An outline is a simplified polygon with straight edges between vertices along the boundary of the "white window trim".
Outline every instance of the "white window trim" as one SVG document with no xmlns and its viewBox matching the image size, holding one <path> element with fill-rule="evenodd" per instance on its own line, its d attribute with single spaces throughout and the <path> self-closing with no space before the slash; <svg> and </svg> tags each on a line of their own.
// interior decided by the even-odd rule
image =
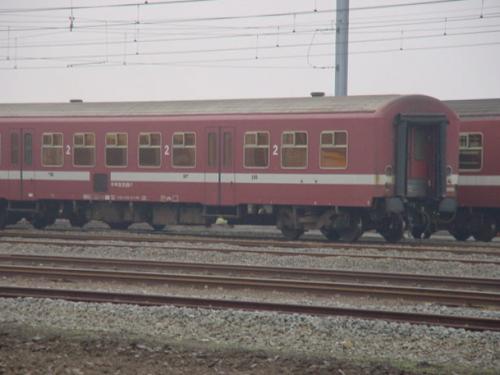
<svg viewBox="0 0 500 375">
<path fill-rule="evenodd" d="M 161 132 L 156 132 L 153 131 L 149 132 L 140 132 L 138 136 L 137 159 L 137 164 L 139 168 L 152 169 L 156 169 L 161 168 L 163 163 L 162 146 L 162 136 Z M 151 148 L 153 149 L 158 148 L 160 153 L 160 161 L 159 165 L 142 165 L 140 162 L 140 152 L 141 148 L 145 149 L 149 149 Z M 160 144 L 157 146 L 151 146 L 151 134 L 158 134 L 160 137 Z M 149 137 L 149 144 L 148 146 L 142 145 L 140 143 L 140 138 L 144 135 L 148 135 Z"/>
<path fill-rule="evenodd" d="M 78 168 L 84 168 L 95 167 L 96 165 L 96 150 L 97 146 L 96 135 L 94 132 L 78 132 L 73 134 L 73 152 L 72 159 L 73 167 Z M 78 148 L 92 148 L 94 149 L 93 154 L 94 152 L 94 162 L 93 164 L 85 165 L 76 165 L 75 162 L 75 149 Z M 85 140 L 85 134 L 92 134 L 94 137 L 94 146 L 79 145 L 75 145 L 75 136 L 78 135 L 83 135 Z"/>
<path fill-rule="evenodd" d="M 52 167 L 60 168 L 64 166 L 64 161 L 65 157 L 64 152 L 64 134 L 61 132 L 44 132 L 43 134 L 42 132 L 41 153 L 41 159 L 40 159 L 42 167 L 43 167 L 54 168 Z M 56 148 L 60 148 L 62 151 L 62 163 L 60 164 L 44 164 L 43 157 L 43 152 L 46 147 Z M 53 144 L 53 138 L 52 138 L 54 134 L 60 134 L 62 138 L 62 141 L 60 146 L 54 146 L 52 145 L 48 146 L 43 144 L 43 137 L 46 135 L 51 135 L 52 141 Z M 22 153 L 21 158 L 22 156 L 24 162 L 24 153 Z M 21 142 L 24 142 L 24 139 L 22 139 Z"/>
<path fill-rule="evenodd" d="M 325 170 L 344 170 L 348 169 L 349 161 L 349 156 L 348 158 L 349 152 L 349 136 L 348 131 L 344 130 L 330 130 L 326 131 L 322 131 L 320 134 L 319 145 L 319 153 L 318 158 L 319 164 L 319 168 Z M 321 151 L 323 146 L 328 147 L 332 147 L 345 148 L 346 150 L 346 162 L 345 167 L 322 167 L 321 164 Z M 323 145 L 321 140 L 323 134 L 329 134 L 327 133 L 331 133 L 333 137 L 333 140 L 335 140 L 335 133 L 345 133 L 346 135 L 346 145 L 344 146 L 338 146 L 333 144 L 331 145 Z"/>
<path fill-rule="evenodd" d="M 172 134 L 171 151 L 171 166 L 172 168 L 181 169 L 192 169 L 196 168 L 197 164 L 197 136 L 196 132 L 192 131 L 187 131 L 185 132 L 175 132 Z M 194 156 L 195 162 L 193 166 L 178 166 L 174 165 L 174 149 L 177 148 L 194 148 L 195 151 Z M 194 134 L 194 145 L 192 146 L 185 146 L 185 134 Z M 174 145 L 174 139 L 175 135 L 179 135 L 180 134 L 184 135 L 183 136 L 183 145 Z"/>
<path fill-rule="evenodd" d="M 104 139 L 105 147 L 105 154 L 104 152 L 105 166 L 108 168 L 127 168 L 128 166 L 129 142 L 128 143 L 129 138 L 127 132 L 107 132 L 109 133 L 105 133 L 105 141 Z M 126 161 L 125 165 L 108 165 L 107 160 L 107 152 L 106 152 L 108 148 L 124 148 L 128 151 L 125 153 L 126 157 Z M 127 142 L 126 146 L 114 145 L 109 145 L 109 147 L 106 143 L 107 139 L 108 138 L 106 137 L 111 134 L 113 134 L 117 137 L 118 134 L 125 134 L 127 138 Z"/>
<path fill-rule="evenodd" d="M 270 132 L 268 131 L 262 131 L 256 130 L 258 131 L 249 131 L 244 133 L 243 138 L 243 168 L 248 169 L 268 169 L 270 166 L 270 159 L 271 139 Z M 246 135 L 249 134 L 255 134 L 256 136 L 256 142 L 258 142 L 257 135 L 259 133 L 266 133 L 268 136 L 268 142 L 267 146 L 252 145 L 248 145 L 248 148 L 263 148 L 267 147 L 267 166 L 247 166 L 246 164 L 246 160 L 245 153 L 247 146 L 245 142 Z"/>
<path fill-rule="evenodd" d="M 281 137 L 280 160 L 280 165 L 281 169 L 298 170 L 307 169 L 309 160 L 308 155 L 309 141 L 310 139 L 308 131 L 302 130 L 286 130 L 281 133 Z M 305 148 L 306 150 L 306 161 L 305 166 L 301 167 L 287 167 L 283 166 L 283 149 L 286 148 L 293 148 L 291 147 L 298 148 Z M 295 145 L 295 133 L 306 133 L 307 139 L 307 143 L 304 147 L 304 145 Z M 293 133 L 294 135 L 294 145 L 284 145 L 283 142 L 283 135 L 288 133 Z"/>
<path fill-rule="evenodd" d="M 483 133 L 481 132 L 460 132 L 459 135 L 459 150 L 458 148 L 459 154 L 459 160 L 458 162 L 459 172 L 466 173 L 473 173 L 482 171 L 484 163 L 484 142 L 485 138 Z M 480 149 L 481 151 L 481 165 L 479 169 L 466 169 L 460 168 L 460 154 L 461 150 L 478 150 Z M 472 148 L 472 149 L 467 146 L 467 148 L 462 148 L 460 145 L 460 137 L 463 136 L 467 136 L 467 144 L 469 135 L 481 135 L 481 140 L 482 146 L 480 147 L 476 147 Z"/>
</svg>

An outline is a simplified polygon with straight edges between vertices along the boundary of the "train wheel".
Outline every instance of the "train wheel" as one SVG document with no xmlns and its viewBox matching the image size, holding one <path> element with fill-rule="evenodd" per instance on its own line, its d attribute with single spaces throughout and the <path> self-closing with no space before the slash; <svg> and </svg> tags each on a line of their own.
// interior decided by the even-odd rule
<svg viewBox="0 0 500 375">
<path fill-rule="evenodd" d="M 69 219 L 69 221 L 72 227 L 77 227 L 81 228 L 82 227 L 89 222 L 88 221 L 85 217 L 84 217 L 81 215 L 74 215 L 76 216 L 71 216 Z"/>
<path fill-rule="evenodd" d="M 344 227 L 342 229 L 338 229 L 339 236 L 339 241 L 344 242 L 354 242 L 358 240 L 363 234 L 363 230 L 362 219 L 360 215 L 354 214 L 350 214 L 348 220 L 348 224 Z"/>
<path fill-rule="evenodd" d="M 395 214 L 391 214 L 382 220 L 382 224 L 378 232 L 383 236 L 386 241 L 391 242 L 396 242 L 400 241 L 403 237 L 404 231 L 404 222 L 401 215 Z"/>
<path fill-rule="evenodd" d="M 457 241 L 465 241 L 469 239 L 471 235 L 471 231 L 466 228 L 453 228 L 455 229 L 450 229 L 449 232 Z"/>
<path fill-rule="evenodd" d="M 471 226 L 472 218 L 468 212 L 464 211 L 459 211 L 456 216 L 455 220 L 450 224 L 448 231 L 456 240 L 461 241 L 465 241 L 469 239 L 472 234 Z"/>
<path fill-rule="evenodd" d="M 337 230 L 330 228 L 326 227 L 322 227 L 320 230 L 323 235 L 330 241 L 339 241 L 340 237 L 340 235 Z"/>
<path fill-rule="evenodd" d="M 286 239 L 291 240 L 297 240 L 304 232 L 304 230 L 300 229 L 292 228 L 282 227 L 281 230 L 282 233 Z"/>
<path fill-rule="evenodd" d="M 8 226 L 8 216 L 7 209 L 5 208 L 0 208 L 0 229 L 4 229 L 7 224 Z"/>
<path fill-rule="evenodd" d="M 152 227 L 154 231 L 162 231 L 165 227 L 165 225 L 159 224 L 150 224 Z"/>
<path fill-rule="evenodd" d="M 114 223 L 108 223 L 111 229 L 116 230 L 125 230 L 132 224 L 128 222 L 116 222 Z"/>
<path fill-rule="evenodd" d="M 40 230 L 45 228 L 55 223 L 56 217 L 51 215 L 43 214 L 36 214 L 30 221 L 33 227 Z"/>
<path fill-rule="evenodd" d="M 295 223 L 294 216 L 292 210 L 287 208 L 284 208 L 279 211 L 278 217 L 277 226 L 281 231 L 285 238 L 289 240 L 295 240 L 299 238 L 304 232 L 304 228 L 296 228 Z"/>
<path fill-rule="evenodd" d="M 474 231 L 472 234 L 474 238 L 478 241 L 489 242 L 496 236 L 497 232 L 497 227 L 495 219 L 488 215 L 484 215 L 482 219 L 481 225 L 480 225 L 478 230 Z"/>
<path fill-rule="evenodd" d="M 415 239 L 420 239 L 424 238 L 424 233 L 425 229 L 419 226 L 415 227 L 413 227 L 410 232 L 411 232 L 412 237 Z"/>
</svg>

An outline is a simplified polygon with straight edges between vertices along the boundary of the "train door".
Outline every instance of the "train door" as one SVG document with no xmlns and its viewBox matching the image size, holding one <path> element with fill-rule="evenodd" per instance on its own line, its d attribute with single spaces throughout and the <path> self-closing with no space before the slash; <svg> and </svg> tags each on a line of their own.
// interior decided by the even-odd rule
<svg viewBox="0 0 500 375">
<path fill-rule="evenodd" d="M 35 199 L 35 173 L 33 163 L 33 146 L 34 130 L 23 128 L 21 129 L 11 129 L 9 133 L 10 151 L 10 165 L 8 178 L 10 195 L 16 200 L 30 200 Z"/>
<path fill-rule="evenodd" d="M 235 204 L 235 181 L 234 158 L 234 128 L 227 128 L 215 127 L 206 129 L 206 135 L 207 157 L 205 167 L 205 197 L 207 205 L 216 206 L 226 206 Z"/>
<path fill-rule="evenodd" d="M 435 151 L 437 136 L 435 127 L 431 126 L 413 126 L 409 128 L 408 153 L 408 163 L 407 196 L 413 197 L 435 196 L 435 166 L 436 162 Z"/>
<path fill-rule="evenodd" d="M 235 191 L 236 183 L 235 185 L 234 150 L 234 128 L 222 128 L 220 140 L 221 142 L 221 166 L 220 170 L 221 178 L 220 177 L 221 185 L 221 205 L 230 206 L 235 205 Z"/>
<path fill-rule="evenodd" d="M 207 128 L 205 134 L 206 146 L 207 154 L 206 152 L 205 175 L 204 179 L 205 183 L 205 201 L 207 205 L 215 206 L 220 204 L 220 172 L 219 174 L 220 166 L 219 141 L 220 136 L 218 128 Z"/>
<path fill-rule="evenodd" d="M 423 198 L 441 198 L 446 192 L 446 138 L 448 121 L 445 115 L 399 115 L 395 120 L 396 132 L 396 149 L 395 194 L 402 197 Z"/>
</svg>

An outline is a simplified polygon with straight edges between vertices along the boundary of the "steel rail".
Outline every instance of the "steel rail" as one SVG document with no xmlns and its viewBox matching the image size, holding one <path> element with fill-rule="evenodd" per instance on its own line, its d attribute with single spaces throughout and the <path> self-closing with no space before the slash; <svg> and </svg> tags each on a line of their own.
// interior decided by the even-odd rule
<svg viewBox="0 0 500 375">
<path fill-rule="evenodd" d="M 351 318 L 374 320 L 381 320 L 419 325 L 434 325 L 452 328 L 476 331 L 493 331 L 500 332 L 500 319 L 417 313 L 413 313 L 377 310 L 330 307 L 310 305 L 302 305 L 232 300 L 212 299 L 157 295 L 122 293 L 59 289 L 8 287 L 0 286 L 0 298 L 37 298 L 60 299 L 77 302 L 127 304 L 145 306 L 158 306 L 171 305 L 179 307 L 199 308 L 217 310 L 233 309 L 251 311 L 265 311 L 323 316 L 341 316 Z"/>
<path fill-rule="evenodd" d="M 426 301 L 465 306 L 500 306 L 500 294 L 496 293 L 477 292 L 458 290 L 408 287 L 345 283 L 323 282 L 298 280 L 280 279 L 251 278 L 203 275 L 186 275 L 159 273 L 133 272 L 66 268 L 34 267 L 22 266 L 0 265 L 0 275 L 7 276 L 15 276 L 70 280 L 114 281 L 127 283 L 134 282 L 185 285 L 201 287 L 248 288 L 273 290 L 289 292 L 302 292 L 325 295 L 359 295 L 386 298 Z"/>
<path fill-rule="evenodd" d="M 211 234 L 205 234 L 200 235 L 192 233 L 188 234 L 170 233 L 167 231 L 161 234 L 157 234 L 153 233 L 140 236 L 125 232 L 121 235 L 109 234 L 103 231 L 103 234 L 98 236 L 101 240 L 113 240 L 118 241 L 125 240 L 133 242 L 173 242 L 200 241 L 200 237 L 204 243 L 216 243 L 225 242 L 239 245 L 240 246 L 269 246 L 289 248 L 326 248 L 339 249 L 349 248 L 372 249 L 380 251 L 389 251 L 393 250 L 398 251 L 419 252 L 423 251 L 430 252 L 448 252 L 467 255 L 473 253 L 496 256 L 500 256 L 500 244 L 497 248 L 487 244 L 483 248 L 472 250 L 463 248 L 467 243 L 448 242 L 444 244 L 436 245 L 423 244 L 420 242 L 406 242 L 395 244 L 384 242 L 365 241 L 352 243 L 332 242 L 324 240 L 305 240 L 291 241 L 277 238 L 266 239 L 250 238 L 247 236 L 234 237 L 224 236 L 218 236 Z M 28 238 L 40 238 L 41 235 L 46 238 L 59 239 L 65 239 L 75 235 L 87 238 L 98 237 L 83 230 L 71 230 L 51 229 L 34 233 L 29 233 L 30 229 L 8 229 L 0 232 L 0 237 L 7 236 L 18 236 Z M 476 244 L 471 247 L 478 247 Z"/>
<path fill-rule="evenodd" d="M 40 244 L 55 246 L 74 246 L 97 247 L 105 246 L 118 248 L 123 247 L 137 247 L 143 245 L 132 245 L 124 243 L 104 243 L 89 242 L 89 240 L 129 242 L 133 243 L 144 242 L 148 243 L 147 247 L 150 248 L 170 250 L 197 251 L 201 251 L 227 253 L 241 253 L 262 254 L 278 256 L 299 256 L 322 257 L 344 257 L 368 259 L 391 259 L 398 260 L 446 262 L 456 262 L 470 264 L 485 264 L 500 265 L 500 260 L 478 259 L 450 258 L 413 257 L 393 255 L 377 255 L 361 254 L 320 252 L 308 251 L 304 252 L 290 251 L 269 250 L 228 248 L 209 248 L 205 246 L 183 246 L 167 247 L 159 245 L 151 245 L 151 243 L 163 243 L 166 241 L 155 240 L 153 241 L 136 238 L 112 237 L 89 236 L 81 235 L 81 237 L 71 236 L 48 236 L 47 239 L 54 239 L 63 240 L 66 242 L 49 242 L 37 240 L 12 239 L 0 234 L 0 243 L 4 242 L 20 244 Z M 77 239 L 83 242 L 70 242 L 66 240 L 67 238 L 73 240 Z M 184 240 L 180 240 L 172 242 L 187 242 Z M 26 237 L 33 237 L 29 235 Z"/>
<path fill-rule="evenodd" d="M 442 285 L 458 287 L 474 287 L 478 288 L 500 290 L 500 279 L 463 277 L 419 274 L 392 273 L 380 272 L 338 270 L 332 269 L 256 266 L 237 264 L 223 264 L 149 260 L 139 259 L 107 258 L 101 258 L 66 256 L 35 255 L 21 254 L 0 254 L 0 262 L 45 264 L 96 267 L 106 267 L 136 269 L 177 270 L 203 272 L 214 272 L 244 275 L 275 277 L 298 277 L 312 279 L 342 280 L 398 283 L 426 285 Z"/>
</svg>

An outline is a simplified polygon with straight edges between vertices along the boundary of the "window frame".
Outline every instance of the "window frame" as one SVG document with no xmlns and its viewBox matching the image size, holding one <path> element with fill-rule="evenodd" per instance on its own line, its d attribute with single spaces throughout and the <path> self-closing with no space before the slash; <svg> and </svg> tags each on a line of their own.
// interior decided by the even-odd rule
<svg viewBox="0 0 500 375">
<path fill-rule="evenodd" d="M 181 169 L 192 169 L 196 168 L 197 164 L 197 135 L 195 131 L 178 131 L 172 133 L 171 142 L 171 163 L 170 163 L 172 168 Z M 190 166 L 178 166 L 174 165 L 174 149 L 177 148 L 194 148 L 194 165 Z M 194 145 L 192 146 L 185 146 L 185 135 L 187 134 L 194 134 Z M 174 137 L 180 134 L 183 136 L 183 144 L 182 146 L 178 145 L 174 145 Z"/>
<path fill-rule="evenodd" d="M 64 152 L 64 133 L 60 132 L 43 132 L 41 136 L 41 145 L 40 149 L 41 153 L 41 165 L 42 167 L 51 168 L 60 168 L 64 166 L 64 161 L 65 157 Z M 62 151 L 62 164 L 58 165 L 52 164 L 54 165 L 48 165 L 44 164 L 43 156 L 43 152 L 46 147 L 50 147 L 54 148 L 55 147 L 59 148 L 59 146 L 54 146 L 53 144 L 49 146 L 44 145 L 44 141 L 43 139 L 45 135 L 50 135 L 53 143 L 53 135 L 55 134 L 60 134 L 61 136 L 61 143 L 60 148 Z M 21 156 L 24 158 L 24 150 Z M 23 140 L 24 142 L 24 138 L 23 136 Z"/>
<path fill-rule="evenodd" d="M 9 148 L 10 153 L 9 151 L 10 156 L 9 159 L 10 165 L 15 166 L 20 166 L 20 139 L 19 132 L 15 131 L 10 132 L 9 143 L 10 141 Z M 13 142 L 15 138 L 16 142 Z M 15 150 L 16 152 L 13 151 Z"/>
<path fill-rule="evenodd" d="M 286 130 L 281 132 L 281 137 L 280 160 L 280 168 L 283 169 L 295 170 L 308 169 L 309 165 L 309 142 L 310 138 L 309 136 L 309 132 L 305 130 Z M 301 167 L 287 167 L 283 166 L 283 149 L 292 147 L 299 148 L 306 148 L 306 161 L 305 166 Z M 305 133 L 307 138 L 307 142 L 305 146 L 301 145 L 297 146 L 295 143 L 296 142 L 295 137 L 295 133 Z M 294 142 L 293 146 L 288 145 L 284 147 L 283 140 L 283 136 L 288 133 L 292 133 L 294 137 L 292 142 Z"/>
<path fill-rule="evenodd" d="M 138 133 L 137 144 L 137 166 L 140 168 L 153 169 L 157 169 L 162 167 L 163 163 L 163 156 L 162 152 L 163 148 L 163 137 L 161 132 L 153 131 L 146 131 Z M 158 148 L 160 153 L 159 161 L 159 165 L 142 165 L 140 162 L 140 151 L 142 147 L 147 149 L 152 148 Z M 157 134 L 160 138 L 160 142 L 158 146 L 151 146 L 151 134 Z M 149 139 L 149 145 L 145 146 L 140 144 L 140 138 L 144 135 L 148 135 Z"/>
<path fill-rule="evenodd" d="M 73 142 L 72 159 L 73 167 L 80 168 L 96 167 L 97 145 L 97 138 L 95 133 L 93 132 L 76 132 L 78 133 L 73 133 Z M 75 149 L 77 148 L 75 145 L 75 136 L 78 135 L 83 135 L 85 140 L 85 134 L 92 134 L 94 138 L 94 147 L 93 145 L 94 151 L 94 163 L 91 165 L 76 165 L 75 162 Z M 83 145 L 83 147 L 80 145 L 77 147 L 82 148 L 89 148 L 91 147 Z"/>
<path fill-rule="evenodd" d="M 319 151 L 318 160 L 319 168 L 323 170 L 344 170 L 348 169 L 349 163 L 348 150 L 349 152 L 349 132 L 346 130 L 325 130 L 320 132 L 319 145 Z M 335 141 L 335 133 L 345 133 L 346 137 L 346 142 L 345 146 L 346 154 L 346 160 L 345 167 L 323 167 L 321 164 L 321 154 L 323 146 L 330 147 L 338 147 L 340 148 L 344 146 L 338 146 L 333 144 L 329 145 L 322 145 L 322 135 L 325 134 L 331 133 L 334 141 Z"/>
<path fill-rule="evenodd" d="M 465 172 L 463 173 L 474 172 L 478 172 L 482 171 L 484 163 L 484 140 L 485 138 L 483 132 L 479 132 L 473 131 L 471 132 L 459 132 L 459 147 L 458 149 L 459 153 L 458 168 L 459 172 Z M 466 169 L 460 168 L 460 154 L 461 150 L 472 150 L 468 147 L 469 142 L 468 138 L 471 135 L 480 135 L 481 137 L 481 147 L 476 147 L 471 149 L 476 150 L 480 149 L 481 150 L 480 157 L 481 157 L 481 161 L 480 168 L 478 169 Z M 463 136 L 467 136 L 467 147 L 466 148 L 462 148 L 460 142 L 460 138 Z"/>
<path fill-rule="evenodd" d="M 271 136 L 270 131 L 264 130 L 257 130 L 255 131 L 250 131 L 244 132 L 243 137 L 243 168 L 248 169 L 269 169 L 270 165 L 270 160 L 271 140 Z M 245 150 L 246 152 L 247 146 L 245 140 L 247 134 L 255 134 L 257 138 L 256 137 L 256 141 L 258 144 L 258 133 L 263 133 L 267 134 L 268 138 L 268 143 L 266 147 L 267 147 L 267 165 L 265 166 L 247 166 L 246 163 L 246 155 Z M 256 148 L 263 148 L 265 147 L 261 147 L 257 144 L 256 145 L 252 145 L 249 147 Z"/>
<path fill-rule="evenodd" d="M 128 139 L 129 141 L 129 136 L 128 132 L 106 132 L 105 135 L 104 150 L 104 154 L 105 164 L 106 168 L 126 168 L 128 167 L 129 155 L 129 144 Z M 126 146 L 119 146 L 115 145 L 109 146 L 109 147 L 118 148 L 126 148 L 127 152 L 125 153 L 126 157 L 126 161 L 125 165 L 108 165 L 107 154 L 107 148 L 108 148 L 107 142 L 107 138 L 108 134 L 113 134 L 117 136 L 119 134 L 125 134 L 127 138 L 127 142 Z"/>
</svg>

